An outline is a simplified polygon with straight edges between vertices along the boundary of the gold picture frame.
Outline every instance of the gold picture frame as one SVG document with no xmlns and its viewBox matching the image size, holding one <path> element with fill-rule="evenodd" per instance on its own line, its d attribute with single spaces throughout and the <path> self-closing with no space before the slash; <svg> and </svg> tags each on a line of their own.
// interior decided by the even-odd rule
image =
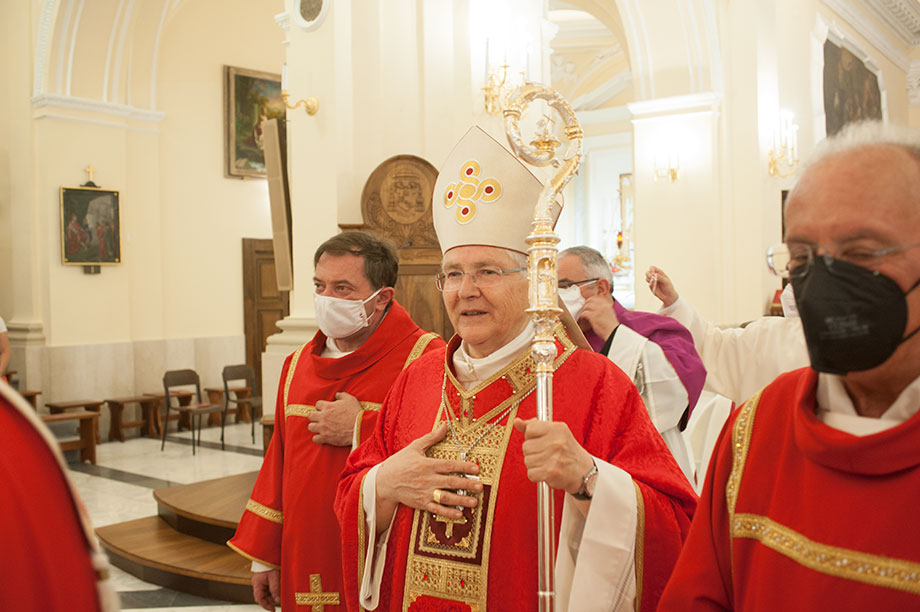
<svg viewBox="0 0 920 612">
<path fill-rule="evenodd" d="M 122 263 L 120 235 L 120 196 L 119 191 L 83 186 L 77 187 L 61 187 L 60 196 L 61 230 L 61 256 L 63 265 L 85 266 L 114 265 Z"/>
<path fill-rule="evenodd" d="M 281 75 L 224 65 L 225 77 L 225 176 L 229 178 L 266 178 L 264 154 L 262 147 L 262 120 L 275 118 L 285 120 L 285 109 L 281 96 Z"/>
</svg>

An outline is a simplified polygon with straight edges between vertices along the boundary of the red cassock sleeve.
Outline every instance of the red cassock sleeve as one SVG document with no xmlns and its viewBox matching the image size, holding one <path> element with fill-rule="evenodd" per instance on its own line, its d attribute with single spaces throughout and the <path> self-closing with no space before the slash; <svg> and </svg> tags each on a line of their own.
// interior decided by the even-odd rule
<svg viewBox="0 0 920 612">
<path fill-rule="evenodd" d="M 274 431 L 261 468 L 248 503 L 249 512 L 244 511 L 235 536 L 228 542 L 228 546 L 249 559 L 278 568 L 281 564 L 282 516 L 282 482 L 284 462 L 284 452 L 285 428 L 284 385 L 280 384 L 276 401 Z M 287 356 L 283 366 L 280 381 L 286 381 L 294 354 Z"/>
<path fill-rule="evenodd" d="M 91 563 L 88 545 L 74 497 L 55 457 L 35 428 L 4 399 L 0 397 L 0 519 L 4 561 L 0 579 L 0 610 L 14 612 L 85 612 L 99 610 L 96 575 Z"/>
<path fill-rule="evenodd" d="M 693 523 L 671 578 L 663 592 L 658 611 L 694 612 L 732 610 L 731 549 L 725 491 L 725 487 L 732 469 L 732 456 L 731 431 L 738 413 L 737 409 L 724 425 L 713 453 L 700 501 L 696 519 Z"/>
</svg>

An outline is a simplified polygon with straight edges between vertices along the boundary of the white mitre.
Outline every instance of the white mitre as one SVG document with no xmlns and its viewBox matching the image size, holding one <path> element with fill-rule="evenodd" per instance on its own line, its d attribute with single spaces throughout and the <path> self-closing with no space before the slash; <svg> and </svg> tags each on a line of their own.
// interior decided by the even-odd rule
<svg viewBox="0 0 920 612">
<path fill-rule="evenodd" d="M 456 145 L 442 165 L 434 188 L 432 204 L 434 226 L 443 253 L 456 246 L 475 245 L 493 246 L 513 250 L 526 254 L 528 249 L 526 238 L 531 233 L 534 211 L 543 186 L 539 179 L 512 153 L 478 126 L 473 126 Z M 562 207 L 557 202 L 553 209 L 553 220 L 557 219 Z"/>
</svg>

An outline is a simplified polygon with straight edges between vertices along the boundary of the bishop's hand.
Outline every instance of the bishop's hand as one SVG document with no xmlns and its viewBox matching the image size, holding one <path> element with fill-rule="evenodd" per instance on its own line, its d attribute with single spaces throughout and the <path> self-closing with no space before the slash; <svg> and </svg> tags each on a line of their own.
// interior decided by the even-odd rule
<svg viewBox="0 0 920 612">
<path fill-rule="evenodd" d="M 430 447 L 444 439 L 448 426 L 443 425 L 436 430 L 419 438 L 381 463 L 376 475 L 376 493 L 377 529 L 378 533 L 387 528 L 399 504 L 456 520 L 462 519 L 462 512 L 458 507 L 475 507 L 478 502 L 476 497 L 458 493 L 471 491 L 475 493 L 482 491 L 482 483 L 461 475 L 477 475 L 480 469 L 475 463 L 456 460 L 429 458 L 425 453 Z"/>
<path fill-rule="evenodd" d="M 334 401 L 328 401 L 320 400 L 315 403 L 316 410 L 306 416 L 311 422 L 307 428 L 314 433 L 313 442 L 317 444 L 326 444 L 334 446 L 348 446 L 352 444 L 357 415 L 361 409 L 360 401 L 355 397 L 345 392 L 337 392 Z"/>
<path fill-rule="evenodd" d="M 590 471 L 594 464 L 592 456 L 578 443 L 565 423 L 541 421 L 537 419 L 524 420 L 517 417 L 514 423 L 514 428 L 523 433 L 525 438 L 522 448 L 528 479 L 534 482 L 545 482 L 554 489 L 560 489 L 573 494 L 579 491 L 583 483 L 584 475 Z"/>
</svg>

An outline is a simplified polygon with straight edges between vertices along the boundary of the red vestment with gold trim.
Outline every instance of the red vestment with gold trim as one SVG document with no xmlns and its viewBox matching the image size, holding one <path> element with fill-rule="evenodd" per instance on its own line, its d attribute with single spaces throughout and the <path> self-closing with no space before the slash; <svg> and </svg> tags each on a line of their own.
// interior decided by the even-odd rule
<svg viewBox="0 0 920 612">
<path fill-rule="evenodd" d="M 920 412 L 899 426 L 862 438 L 827 426 L 816 417 L 817 373 L 808 367 L 784 374 L 736 410 L 723 430 L 715 450 L 697 515 L 659 610 L 920 610 L 920 531 L 913 526 L 918 510 L 911 501 L 920 499 Z"/>
<path fill-rule="evenodd" d="M 3 384 L 0 393 L 0 523 L 2 527 L 3 556 L 7 559 L 0 575 L 0 611 L 46 612 L 95 611 L 100 609 L 96 574 L 91 561 L 92 547 L 81 515 L 83 511 L 53 451 L 34 425 L 3 395 L 10 389 Z"/>
<path fill-rule="evenodd" d="M 512 427 L 514 417 L 529 419 L 536 417 L 535 379 L 529 349 L 494 376 L 474 389 L 464 390 L 446 367 L 460 343 L 456 335 L 446 349 L 428 354 L 403 373 L 386 399 L 374 435 L 349 457 L 335 502 L 343 534 L 346 588 L 349 610 L 358 610 L 358 595 L 368 547 L 361 489 L 366 471 L 439 425 L 448 416 L 441 412 L 442 380 L 447 370 L 446 395 L 458 426 L 460 445 L 450 435 L 429 450 L 429 457 L 454 458 L 482 435 L 468 457 L 479 464 L 484 488 L 476 509 L 465 511 L 463 519 L 454 523 L 399 505 L 391 530 L 378 610 L 502 610 L 537 610 L 537 485 L 528 480 L 521 450 L 523 435 Z M 695 495 L 649 418 L 636 389 L 627 376 L 605 357 L 579 348 L 557 335 L 557 359 L 553 387 L 555 420 L 567 423 L 577 441 L 594 455 L 630 473 L 641 498 L 639 522 L 645 527 L 637 532 L 637 562 L 642 610 L 653 610 L 677 557 L 695 505 Z M 558 535 L 565 492 L 555 491 L 555 520 Z"/>
<path fill-rule="evenodd" d="M 249 558 L 281 569 L 282 611 L 295 610 L 299 598 L 302 605 L 310 605 L 311 593 L 337 594 L 342 606 L 326 604 L 325 610 L 344 609 L 340 535 L 332 504 L 338 478 L 352 447 L 314 444 L 307 417 L 319 400 L 333 401 L 337 392 L 346 392 L 356 397 L 365 409 L 359 420 L 359 437 L 366 438 L 372 431 L 380 405 L 389 388 L 407 363 L 426 351 L 445 346 L 442 339 L 419 328 L 404 309 L 394 301 L 377 329 L 356 351 L 338 359 L 320 357 L 327 339 L 321 332 L 287 359 L 282 370 L 275 414 L 275 429 L 260 472 L 236 533 L 228 543 L 233 549 Z"/>
</svg>

